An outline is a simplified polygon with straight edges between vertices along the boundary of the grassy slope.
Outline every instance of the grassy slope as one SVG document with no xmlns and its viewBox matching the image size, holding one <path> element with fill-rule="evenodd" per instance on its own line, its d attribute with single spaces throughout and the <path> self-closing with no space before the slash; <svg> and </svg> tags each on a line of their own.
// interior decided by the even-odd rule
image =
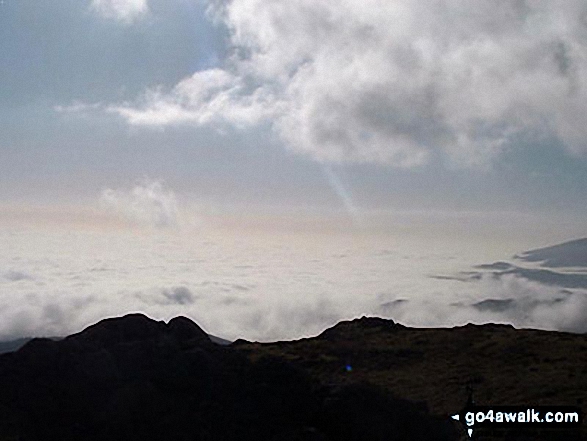
<svg viewBox="0 0 587 441">
<path fill-rule="evenodd" d="M 476 403 L 486 405 L 580 405 L 584 413 L 587 396 L 587 335 L 522 329 L 518 330 L 502 325 L 467 326 L 453 329 L 426 329 L 389 327 L 383 321 L 378 325 L 360 326 L 361 319 L 340 324 L 318 337 L 290 342 L 281 342 L 268 344 L 246 343 L 234 345 L 253 358 L 268 355 L 283 357 L 307 369 L 315 376 L 327 383 L 344 383 L 366 381 L 377 384 L 402 397 L 427 403 L 432 413 L 446 415 L 461 410 L 467 398 L 466 385 L 472 383 Z M 345 368 L 348 363 L 353 367 L 349 373 Z"/>
</svg>

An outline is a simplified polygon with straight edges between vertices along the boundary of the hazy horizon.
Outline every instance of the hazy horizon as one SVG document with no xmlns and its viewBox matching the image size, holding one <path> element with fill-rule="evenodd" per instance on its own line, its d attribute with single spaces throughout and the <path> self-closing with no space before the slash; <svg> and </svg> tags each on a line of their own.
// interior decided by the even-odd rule
<svg viewBox="0 0 587 441">
<path fill-rule="evenodd" d="M 534 263 L 515 262 L 514 254 L 575 238 L 569 235 L 581 233 L 581 225 L 564 225 L 526 216 L 501 214 L 503 223 L 476 213 L 443 215 L 415 213 L 335 215 L 311 213 L 292 215 L 216 213 L 209 217 L 192 217 L 178 205 L 171 211 L 162 208 L 170 205 L 141 198 L 128 191 L 127 211 L 101 203 L 85 211 L 29 212 L 27 218 L 0 218 L 2 242 L 7 245 L 0 256 L 0 282 L 2 321 L 0 340 L 29 336 L 55 336 L 73 333 L 104 318 L 138 311 L 165 321 L 180 314 L 191 318 L 209 333 L 225 338 L 270 341 L 312 336 L 341 320 L 370 315 L 385 317 L 409 326 L 432 327 L 494 322 L 526 327 L 584 332 L 586 281 L 567 287 L 565 281 L 533 280 L 533 273 L 515 272 L 497 277 L 490 272 L 474 274 L 477 266 L 507 261 L 525 268 L 540 268 Z"/>
</svg>

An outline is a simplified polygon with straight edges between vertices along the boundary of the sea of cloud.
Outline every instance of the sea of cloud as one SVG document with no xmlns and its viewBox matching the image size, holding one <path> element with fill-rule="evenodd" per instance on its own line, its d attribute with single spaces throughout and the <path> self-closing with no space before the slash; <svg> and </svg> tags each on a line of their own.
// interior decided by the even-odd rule
<svg viewBox="0 0 587 441">
<path fill-rule="evenodd" d="M 314 335 L 341 320 L 364 315 L 376 315 L 390 318 L 410 326 L 448 326 L 489 322 L 512 323 L 516 326 L 587 332 L 587 286 L 570 288 L 527 278 L 524 272 L 500 273 L 480 270 L 474 265 L 508 259 L 524 249 L 514 248 L 514 244 L 493 247 L 484 239 L 445 237 L 403 230 L 399 234 L 332 231 L 287 232 L 229 228 L 146 228 L 125 226 L 106 229 L 74 228 L 46 228 L 38 226 L 5 226 L 0 231 L 0 283 L 0 340 L 35 335 L 51 336 L 71 334 L 103 318 L 138 311 L 163 320 L 179 315 L 189 316 L 210 333 L 230 339 L 242 338 L 265 341 Z"/>
</svg>

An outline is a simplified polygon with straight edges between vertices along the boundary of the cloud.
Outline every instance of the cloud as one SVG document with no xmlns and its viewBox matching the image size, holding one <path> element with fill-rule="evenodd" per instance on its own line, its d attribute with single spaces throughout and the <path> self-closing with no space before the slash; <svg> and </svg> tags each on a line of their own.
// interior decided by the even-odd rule
<svg viewBox="0 0 587 441">
<path fill-rule="evenodd" d="M 225 302 L 230 297 L 224 297 L 221 303 L 222 314 L 212 314 L 208 317 L 213 329 L 217 326 L 215 322 L 224 324 L 224 335 L 237 339 L 240 333 L 234 331 L 231 327 L 249 329 L 246 338 L 258 341 L 267 341 L 281 339 L 291 339 L 316 335 L 326 328 L 331 326 L 338 322 L 344 314 L 340 305 L 327 298 L 314 297 L 285 299 L 275 297 L 260 299 L 253 303 L 247 303 L 237 299 L 229 303 Z M 354 313 L 348 313 L 352 318 Z"/>
<path fill-rule="evenodd" d="M 478 322 L 497 321 L 511 323 L 517 326 L 561 330 L 575 332 L 587 332 L 587 277 L 585 273 L 586 265 L 587 239 L 579 239 L 548 247 L 524 252 L 514 256 L 516 263 L 533 265 L 525 267 L 502 261 L 474 266 L 478 271 L 461 272 L 458 276 L 431 276 L 441 280 L 467 282 L 468 286 L 475 287 L 477 293 L 474 300 L 453 302 L 448 309 L 440 307 L 448 317 L 461 315 L 465 311 Z M 565 268 L 565 271 L 554 271 L 548 268 Z M 384 304 L 380 308 L 385 311 Z"/>
<path fill-rule="evenodd" d="M 245 83 L 244 79 L 221 69 L 212 69 L 195 73 L 178 84 L 167 94 L 158 89 L 148 91 L 143 98 L 143 103 L 139 109 L 128 104 L 124 105 L 114 105 L 107 108 L 108 112 L 121 114 L 132 125 L 164 126 L 173 124 L 190 123 L 197 125 L 217 125 L 225 123 L 232 124 L 238 127 L 247 127 L 258 123 L 277 114 L 279 106 L 275 96 L 262 88 L 251 90 Z"/>
<path fill-rule="evenodd" d="M 84 114 L 88 113 L 92 111 L 96 111 L 100 110 L 102 105 L 99 103 L 89 104 L 77 101 L 75 101 L 69 105 L 57 105 L 52 108 L 58 113 L 67 114 L 69 113 L 74 114 Z"/>
<path fill-rule="evenodd" d="M 553 329 L 574 332 L 587 332 L 587 291 L 583 289 L 571 290 L 564 290 L 557 286 L 546 285 L 538 282 L 514 275 L 507 275 L 497 278 L 486 275 L 480 281 L 481 292 L 479 297 L 486 299 L 469 305 L 480 312 L 479 319 L 485 321 L 499 321 L 511 323 L 518 327 L 527 327 L 545 329 Z"/>
<path fill-rule="evenodd" d="M 519 327 L 587 332 L 587 287 L 564 288 L 572 279 L 530 278 L 523 275 L 551 273 L 506 272 L 520 267 L 504 261 L 474 268 L 476 277 L 430 278 L 425 275 L 469 269 L 485 252 L 488 242 L 465 240 L 458 242 L 451 238 L 412 237 L 408 234 L 364 236 L 359 242 L 342 235 L 270 235 L 243 234 L 242 230 L 177 229 L 160 234 L 142 234 L 126 229 L 55 229 L 23 227 L 17 229 L 0 229 L 0 241 L 9 245 L 0 250 L 0 340 L 33 335 L 67 335 L 103 318 L 141 311 L 156 319 L 167 320 L 178 315 L 190 316 L 207 331 L 223 337 L 266 341 L 315 335 L 338 321 L 367 314 L 388 317 L 407 326 L 428 327 L 463 325 L 467 323 L 509 323 Z M 132 205 L 134 190 L 116 190 L 116 212 L 124 219 L 136 219 L 119 204 Z M 138 184 L 140 195 L 154 185 L 152 181 Z M 156 193 L 169 194 L 161 183 Z M 9 270 L 19 274 L 8 278 Z M 507 246 L 507 254 L 517 251 Z"/>
<path fill-rule="evenodd" d="M 409 302 L 409 300 L 405 299 L 396 299 L 394 300 L 388 301 L 381 304 L 379 309 L 383 312 L 387 314 L 393 314 L 395 313 L 402 308 L 406 306 Z"/>
<path fill-rule="evenodd" d="M 10 270 L 4 274 L 4 276 L 7 280 L 12 281 L 33 280 L 35 279 L 32 276 L 25 272 L 20 271 Z"/>
<path fill-rule="evenodd" d="M 167 91 L 160 89 L 147 92 L 140 102 L 112 105 L 107 109 L 124 117 L 132 125 L 160 126 L 178 124 L 210 125 L 231 124 L 244 128 L 268 123 L 289 148 L 320 161 L 349 162 L 370 162 L 409 167 L 424 163 L 440 153 L 459 166 L 485 166 L 522 138 L 556 137 L 575 155 L 587 154 L 587 86 L 587 35 L 584 24 L 587 6 L 582 0 L 550 1 L 503 0 L 498 9 L 492 0 L 423 3 L 416 0 L 399 0 L 391 2 L 347 0 L 268 2 L 260 0 L 215 1 L 209 5 L 209 16 L 230 31 L 231 54 L 219 68 L 198 71 Z"/>
<path fill-rule="evenodd" d="M 174 306 L 187 307 L 202 299 L 200 295 L 194 293 L 190 288 L 180 285 L 169 288 L 153 287 L 135 292 L 131 295 L 145 304 L 145 306 L 166 307 L 176 307 Z"/>
<path fill-rule="evenodd" d="M 471 305 L 475 308 L 480 311 L 485 311 L 502 312 L 507 310 L 511 308 L 516 304 L 515 300 L 511 299 L 486 299 Z"/>
<path fill-rule="evenodd" d="M 578 289 L 573 291 L 563 290 L 559 287 L 546 285 L 511 274 L 496 278 L 486 274 L 465 290 L 457 289 L 449 290 L 450 286 L 439 287 L 437 292 L 426 298 L 415 298 L 399 303 L 392 301 L 379 304 L 373 309 L 373 313 L 385 317 L 389 317 L 405 325 L 431 327 L 453 325 L 463 325 L 467 323 L 508 323 L 520 328 L 529 328 L 555 330 L 582 333 L 587 332 L 587 291 Z"/>
<path fill-rule="evenodd" d="M 475 268 L 482 270 L 489 270 L 506 271 L 511 269 L 515 267 L 514 266 L 507 262 L 499 261 L 490 264 L 486 264 L 476 265 Z"/>
<path fill-rule="evenodd" d="M 188 288 L 183 286 L 178 286 L 180 287 L 175 287 L 170 290 L 163 289 L 162 296 L 169 302 L 173 304 L 183 305 L 190 304 L 194 303 L 194 296 Z"/>
<path fill-rule="evenodd" d="M 148 12 L 149 8 L 148 7 L 147 0 L 92 0 L 91 9 L 92 9 L 101 15 L 106 18 L 119 20 L 124 23 L 131 23 Z"/>
<path fill-rule="evenodd" d="M 535 264 L 539 266 L 529 268 L 515 265 L 504 261 L 500 261 L 489 264 L 476 265 L 474 268 L 481 271 L 461 272 L 459 276 L 430 276 L 438 279 L 457 280 L 466 281 L 479 280 L 485 275 L 490 275 L 494 280 L 506 276 L 513 275 L 528 280 L 551 286 L 557 286 L 563 288 L 580 288 L 587 289 L 587 249 L 587 239 L 583 238 L 548 247 L 523 252 L 513 257 L 520 264 Z M 550 268 L 560 269 L 565 271 L 554 271 Z"/>
<path fill-rule="evenodd" d="M 5 340 L 22 337 L 39 336 L 51 337 L 56 336 L 63 336 L 78 330 L 78 319 L 83 321 L 86 315 L 100 310 L 100 306 L 96 304 L 96 299 L 91 296 L 80 296 L 75 294 L 62 292 L 53 292 L 48 295 L 29 294 L 22 296 L 17 296 L 13 299 L 2 298 L 0 302 L 1 309 L 4 313 L 3 320 L 0 326 L 0 339 Z"/>
<path fill-rule="evenodd" d="M 146 181 L 137 185 L 131 191 L 123 190 L 114 190 L 110 188 L 103 190 L 100 199 L 100 204 L 104 209 L 113 213 L 134 224 L 161 228 L 174 227 L 178 225 L 179 215 L 179 211 L 177 201 L 174 192 L 166 189 L 161 181 Z"/>
</svg>

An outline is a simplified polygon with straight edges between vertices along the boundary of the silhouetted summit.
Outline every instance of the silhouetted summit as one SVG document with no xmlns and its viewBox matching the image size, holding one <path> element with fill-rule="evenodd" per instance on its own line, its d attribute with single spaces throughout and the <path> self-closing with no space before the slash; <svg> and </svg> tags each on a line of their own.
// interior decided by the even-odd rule
<svg viewBox="0 0 587 441">
<path fill-rule="evenodd" d="M 370 317 L 365 316 L 348 321 L 343 321 L 338 323 L 334 326 L 324 331 L 318 338 L 322 338 L 331 340 L 348 339 L 354 336 L 382 332 L 395 332 L 406 328 L 405 326 L 395 323 L 393 320 L 376 317 Z"/>
<path fill-rule="evenodd" d="M 191 320 L 185 317 L 179 316 L 171 319 L 167 325 L 168 332 L 180 341 L 196 343 L 201 345 L 211 342 L 210 337 L 195 323 Z"/>
<path fill-rule="evenodd" d="M 0 355 L 0 440 L 224 440 L 379 440 L 384 441 L 415 440 L 455 440 L 456 434 L 454 424 L 446 419 L 430 416 L 422 405 L 395 397 L 385 390 L 367 384 L 331 385 L 321 382 L 302 368 L 282 358 L 263 354 L 251 357 L 237 348 L 214 344 L 202 329 L 186 317 L 176 317 L 168 323 L 153 320 L 141 314 L 133 314 L 122 317 L 106 319 L 62 340 L 34 339 L 16 352 Z M 368 319 L 369 325 L 377 322 L 373 319 Z"/>
<path fill-rule="evenodd" d="M 109 346 L 115 345 L 121 343 L 126 343 L 151 340 L 159 338 L 167 331 L 167 325 L 163 322 L 159 321 L 155 321 L 142 314 L 129 314 L 122 317 L 108 318 L 88 327 L 81 332 L 67 337 L 66 340 L 74 340 L 78 342 L 83 342 L 94 345 Z"/>
</svg>

